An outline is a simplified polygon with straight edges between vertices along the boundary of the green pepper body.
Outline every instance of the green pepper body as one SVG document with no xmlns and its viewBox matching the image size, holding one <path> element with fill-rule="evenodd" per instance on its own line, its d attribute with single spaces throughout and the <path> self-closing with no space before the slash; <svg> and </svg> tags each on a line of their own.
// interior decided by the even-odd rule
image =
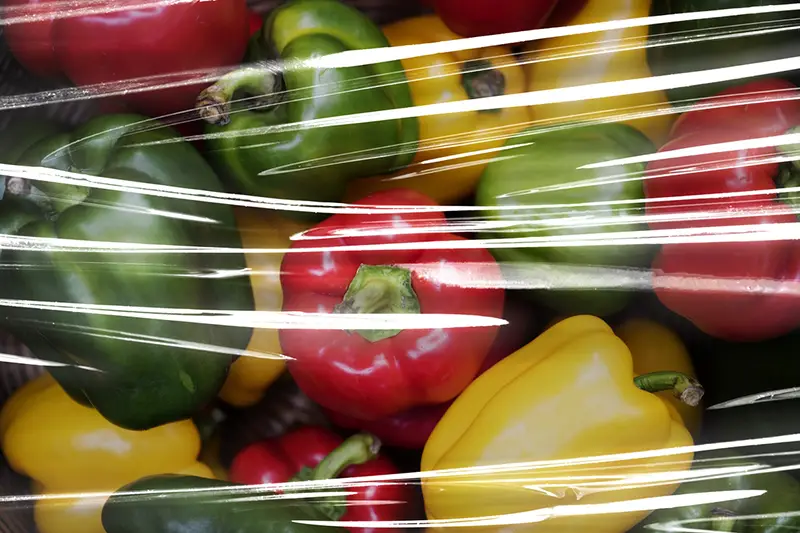
<svg viewBox="0 0 800 533">
<path fill-rule="evenodd" d="M 489 247 L 505 269 L 528 265 L 546 268 L 544 272 L 525 270 L 509 274 L 510 279 L 525 276 L 527 281 L 542 281 L 546 285 L 530 294 L 561 313 L 584 313 L 607 315 L 623 308 L 630 296 L 630 290 L 586 288 L 602 280 L 592 272 L 573 278 L 564 274 L 564 269 L 570 267 L 646 267 L 652 259 L 652 246 L 638 245 L 593 246 L 581 241 L 572 246 L 549 246 L 549 242 L 540 241 L 534 246 L 509 247 L 511 239 L 544 238 L 560 245 L 570 235 L 646 230 L 647 225 L 637 222 L 636 217 L 644 209 L 641 176 L 644 170 L 644 163 L 615 164 L 609 167 L 588 169 L 579 167 L 655 152 L 653 146 L 647 138 L 636 130 L 624 124 L 576 125 L 548 131 L 531 128 L 510 139 L 499 157 L 488 165 L 478 185 L 476 204 L 486 209 L 481 214 L 489 223 L 498 225 L 498 229 L 485 235 L 490 238 L 503 239 L 502 247 Z M 549 280 L 558 283 L 564 280 L 570 282 L 570 289 L 556 290 L 545 287 Z"/>
<path fill-rule="evenodd" d="M 281 199 L 315 201 L 339 201 L 344 194 L 346 183 L 350 179 L 387 173 L 407 165 L 414 159 L 418 137 L 417 118 L 386 119 L 354 124 L 302 126 L 301 122 L 319 119 L 342 119 L 345 123 L 349 116 L 413 107 L 406 76 L 399 61 L 331 68 L 318 68 L 302 62 L 345 52 L 390 46 L 381 30 L 363 14 L 337 0 L 291 0 L 274 10 L 251 41 L 248 59 L 266 68 L 247 68 L 230 73 L 200 95 L 198 105 L 202 116 L 206 110 L 209 156 L 221 175 L 242 193 Z M 214 110 L 216 104 L 225 111 Z"/>
<path fill-rule="evenodd" d="M 795 22 L 797 11 L 778 12 L 691 20 L 651 25 L 649 29 L 648 63 L 653 75 L 664 75 L 730 67 L 794 57 L 800 44 L 800 29 Z M 652 0 L 650 15 L 657 16 L 786 4 L 792 4 L 795 0 Z M 702 82 L 702 75 L 698 76 L 698 85 L 667 90 L 668 98 L 674 103 L 684 104 L 689 101 L 713 95 L 725 89 L 751 80 L 745 72 L 742 76 L 728 81 L 709 83 Z M 793 70 L 774 74 L 796 82 L 799 71 Z"/>
<path fill-rule="evenodd" d="M 728 491 L 767 491 L 763 494 L 720 502 L 656 510 L 634 529 L 634 533 L 643 533 L 647 531 L 673 531 L 677 528 L 712 531 L 723 531 L 739 533 L 776 533 L 795 530 L 800 526 L 800 516 L 796 515 L 800 503 L 800 483 L 791 476 L 783 472 L 766 472 L 762 473 L 719 475 L 702 479 L 684 481 L 674 495 L 713 493 L 719 494 Z M 736 467 L 751 468 L 763 463 L 763 457 L 753 457 L 752 460 L 718 458 L 714 460 L 696 463 L 695 470 L 723 468 Z M 730 450 L 731 454 L 736 455 L 736 450 Z M 708 457 L 699 456 L 702 460 Z"/>
<path fill-rule="evenodd" d="M 102 524 L 108 533 L 254 533 L 301 533 L 320 531 L 320 527 L 294 522 L 302 520 L 328 521 L 326 515 L 316 506 L 303 499 L 272 499 L 260 498 L 257 489 L 221 481 L 190 476 L 172 475 L 161 475 L 144 478 L 125 486 L 110 497 L 104 505 L 102 513 Z M 324 529 L 336 533 L 345 533 L 346 529 L 335 527 Z"/>
<path fill-rule="evenodd" d="M 108 420 L 124 428 L 139 430 L 190 417 L 215 397 L 239 351 L 246 347 L 252 332 L 249 328 L 195 323 L 202 311 L 253 311 L 253 297 L 246 266 L 232 211 L 229 206 L 138 192 L 34 180 L 32 190 L 14 192 L 8 187 L 0 205 L 0 224 L 5 233 L 47 239 L 50 246 L 71 242 L 87 246 L 69 249 L 9 247 L 3 249 L 2 298 L 32 303 L 27 307 L 12 303 L 3 310 L 4 325 L 41 359 L 53 362 L 47 368 L 75 400 L 94 407 Z M 196 150 L 168 127 L 152 128 L 152 121 L 136 115 L 111 115 L 98 117 L 72 132 L 47 137 L 16 153 L 17 160 L 5 162 L 146 184 L 222 192 L 221 182 Z M 155 249 L 127 254 L 125 244 L 200 247 L 234 249 L 233 253 L 193 253 L 181 250 L 172 253 Z M 51 302 L 81 306 L 116 306 L 111 308 L 75 308 L 74 312 L 42 306 Z M 99 243 L 123 243 L 121 249 Z"/>
</svg>

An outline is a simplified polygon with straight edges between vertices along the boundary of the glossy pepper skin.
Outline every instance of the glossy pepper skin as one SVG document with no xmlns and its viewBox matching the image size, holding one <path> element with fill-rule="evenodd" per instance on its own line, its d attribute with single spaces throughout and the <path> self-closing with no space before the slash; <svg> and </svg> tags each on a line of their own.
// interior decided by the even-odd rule
<svg viewBox="0 0 800 533">
<path fill-rule="evenodd" d="M 643 267 L 651 262 L 652 248 L 646 245 L 614 246 L 561 245 L 569 239 L 584 235 L 591 239 L 601 233 L 604 240 L 612 239 L 615 232 L 646 230 L 646 225 L 637 221 L 643 197 L 641 181 L 637 179 L 607 179 L 611 176 L 637 177 L 644 171 L 645 163 L 624 162 L 608 167 L 586 168 L 592 164 L 653 153 L 654 147 L 642 133 L 624 124 L 611 123 L 594 125 L 572 125 L 556 130 L 530 128 L 508 140 L 504 147 L 503 156 L 488 165 L 479 183 L 476 195 L 476 205 L 486 208 L 481 214 L 489 220 L 508 224 L 485 236 L 500 240 L 504 246 L 491 248 L 493 255 L 509 269 L 507 276 L 521 276 L 523 281 L 532 283 L 530 296 L 566 315 L 586 313 L 604 316 L 623 309 L 632 294 L 614 278 L 612 269 L 623 267 Z M 523 246 L 516 248 L 507 247 L 508 239 L 519 239 Z M 561 246 L 546 246 L 547 239 Z M 526 247 L 526 240 L 535 243 L 536 247 Z"/>
<path fill-rule="evenodd" d="M 740 499 L 717 503 L 656 510 L 633 531 L 637 533 L 651 530 L 645 526 L 679 527 L 714 530 L 735 533 L 774 533 L 795 529 L 800 521 L 796 515 L 800 499 L 800 483 L 787 473 L 773 473 L 713 476 L 685 482 L 676 490 L 675 494 L 687 495 L 731 491 L 766 491 L 760 495 L 754 494 Z M 752 468 L 761 462 L 761 458 L 745 459 L 721 459 L 716 461 L 698 464 L 697 469 L 728 468 Z"/>
<path fill-rule="evenodd" d="M 798 223 L 792 201 L 780 193 L 780 188 L 797 186 L 799 172 L 793 163 L 781 163 L 778 159 L 784 151 L 790 156 L 796 147 L 728 148 L 724 146 L 700 155 L 688 155 L 653 161 L 648 164 L 644 189 L 648 199 L 647 210 L 650 226 L 655 229 L 707 229 L 714 234 L 734 226 L 748 226 L 747 232 L 757 236 L 740 242 L 725 242 L 721 237 L 699 243 L 666 243 L 653 263 L 655 292 L 665 306 L 688 319 L 704 332 L 730 341 L 758 341 L 780 336 L 800 326 L 800 298 L 790 288 L 800 281 L 800 246 L 796 240 L 775 240 L 758 237 L 759 228 L 778 228 Z M 791 83 L 777 79 L 767 79 L 736 86 L 699 103 L 676 122 L 670 141 L 658 152 L 665 155 L 674 150 L 700 148 L 786 134 L 800 124 L 800 105 L 795 99 L 799 91 Z"/>
<path fill-rule="evenodd" d="M 507 107 L 502 109 L 419 116 L 420 144 L 412 166 L 391 175 L 366 178 L 351 182 L 348 192 L 349 200 L 357 200 L 372 192 L 399 187 L 417 190 L 444 204 L 460 202 L 472 194 L 487 161 L 487 154 L 501 146 L 507 137 L 527 126 L 531 118 L 526 107 Z M 402 60 L 408 78 L 414 104 L 418 106 L 448 102 L 467 101 L 478 98 L 522 93 L 526 90 L 525 73 L 508 47 L 489 47 L 415 57 Z M 448 41 L 459 38 L 435 14 L 403 19 L 382 28 L 392 47 Z"/>
<path fill-rule="evenodd" d="M 690 446 L 694 443 L 679 414 L 665 400 L 643 389 L 658 390 L 638 381 L 654 374 L 636 376 L 630 351 L 605 322 L 594 316 L 575 316 L 557 323 L 524 348 L 511 355 L 474 381 L 456 400 L 435 429 L 422 453 L 421 471 L 536 462 L 537 468 L 431 477 L 423 479 L 423 492 L 428 519 L 447 519 L 487 517 L 560 506 L 597 504 L 666 495 L 674 491 L 677 484 L 637 482 L 635 474 L 678 473 L 689 469 L 693 453 L 682 452 L 664 457 L 622 459 L 611 454 Z M 623 533 L 646 516 L 646 511 L 553 517 L 543 521 L 530 520 L 516 526 L 514 530 L 540 532 L 586 530 Z M 699 399 L 692 379 L 675 389 L 689 404 Z M 613 457 L 586 466 L 562 461 L 608 455 Z M 625 489 L 617 484 L 618 475 L 627 480 Z M 493 526 L 483 526 L 476 530 L 493 531 Z M 539 483 L 547 485 L 540 491 L 534 489 Z M 549 466 L 540 462 L 555 461 Z"/>
<path fill-rule="evenodd" d="M 503 311 L 504 294 L 501 273 L 491 254 L 454 234 L 434 202 L 417 192 L 399 189 L 374 193 L 354 205 L 377 206 L 378 212 L 363 214 L 336 213 L 304 235 L 284 257 L 281 272 L 285 312 L 305 312 L 343 314 L 394 314 L 469 315 L 481 317 L 482 326 L 465 328 L 453 327 L 457 316 L 440 327 L 426 329 L 345 331 L 332 329 L 307 330 L 285 329 L 279 332 L 284 353 L 293 359 L 286 364 L 297 384 L 312 399 L 326 408 L 364 420 L 375 420 L 420 405 L 442 403 L 455 397 L 475 377 L 495 338 Z M 327 251 L 299 251 L 308 248 L 327 247 Z M 389 245 L 402 246 L 406 249 L 380 249 Z M 466 281 L 471 279 L 481 279 L 480 287 Z M 353 249 L 336 251 L 346 245 Z"/>
<path fill-rule="evenodd" d="M 95 410 L 79 404 L 70 398 L 51 376 L 46 374 L 22 386 L 4 405 L 0 414 L 0 444 L 4 455 L 13 469 L 33 479 L 36 492 L 45 496 L 113 491 L 143 476 L 164 473 L 183 473 L 213 478 L 210 468 L 197 461 L 201 446 L 200 437 L 194 424 L 188 420 L 168 424 L 146 431 L 130 431 L 117 427 L 106 420 Z M 62 500 L 38 500 L 34 505 L 34 516 L 39 533 L 104 533 L 100 518 L 104 497 L 72 496 Z"/>
<path fill-rule="evenodd" d="M 146 118 L 135 115 L 103 115 L 70 132 L 60 133 L 33 144 L 13 163 L 30 166 L 127 181 L 124 191 L 37 180 L 32 190 L 29 183 L 13 177 L 0 206 L 0 223 L 5 234 L 67 242 L 80 241 L 121 244 L 68 249 L 3 249 L 4 262 L 12 267 L 3 271 L 2 288 L 3 298 L 34 302 L 31 308 L 9 306 L 4 313 L 5 327 L 42 359 L 58 363 L 47 368 L 75 400 L 94 407 L 109 421 L 127 429 L 146 429 L 190 417 L 216 396 L 236 355 L 246 348 L 252 332 L 249 327 L 206 324 L 186 314 L 198 309 L 222 312 L 253 311 L 252 289 L 247 276 L 202 276 L 197 273 L 247 271 L 243 254 L 200 254 L 160 252 L 158 247 L 136 253 L 117 252 L 113 246 L 186 246 L 242 248 L 232 212 L 229 206 L 129 190 L 135 186 L 176 187 L 222 192 L 221 183 L 197 151 L 168 128 L 138 129 Z M 35 302 L 53 302 L 77 306 L 83 312 L 66 312 L 41 306 Z"/>
<path fill-rule="evenodd" d="M 194 533 L 311 533 L 319 530 L 319 526 L 303 524 L 303 520 L 328 520 L 319 507 L 300 499 L 290 504 L 284 499 L 254 499 L 261 495 L 275 495 L 272 491 L 264 491 L 224 481 L 206 479 L 189 475 L 159 475 L 142 478 L 127 485 L 112 495 L 103 507 L 102 522 L 106 533 L 171 533 L 175 531 L 190 531 Z M 331 533 L 346 533 L 346 529 L 331 527 Z"/>
<path fill-rule="evenodd" d="M 794 57 L 800 42 L 800 30 L 789 22 L 794 18 L 793 11 L 768 13 L 750 13 L 733 17 L 720 17 L 669 22 L 665 24 L 653 24 L 649 26 L 649 45 L 646 49 L 648 63 L 654 75 L 666 75 L 748 65 Z M 728 9 L 754 8 L 792 4 L 792 0 L 653 0 L 649 16 L 678 15 Z M 740 78 L 720 82 L 696 84 L 667 90 L 668 98 L 676 105 L 707 97 L 752 80 Z M 799 73 L 795 70 L 774 74 L 797 81 Z M 749 30 L 758 27 L 758 32 Z"/>
<path fill-rule="evenodd" d="M 557 90 L 580 86 L 645 78 L 652 76 L 646 59 L 647 26 L 622 29 L 612 29 L 596 32 L 562 36 L 529 43 L 526 47 L 526 72 L 529 91 Z M 646 93 L 597 98 L 578 98 L 574 100 L 531 106 L 532 119 L 546 125 L 576 121 L 604 119 L 630 125 L 648 136 L 656 146 L 660 146 L 667 138 L 674 115 L 669 113 L 656 114 L 659 110 L 670 109 L 670 104 L 664 91 L 651 91 Z M 651 0 L 590 0 L 564 25 L 573 26 L 647 17 Z M 647 112 L 652 116 L 636 117 Z M 593 90 L 586 90 L 590 96 Z"/>
<path fill-rule="evenodd" d="M 357 177 L 383 174 L 406 166 L 413 160 L 418 136 L 418 126 L 416 118 L 333 125 L 300 126 L 301 122 L 338 118 L 346 121 L 352 115 L 412 107 L 412 99 L 400 61 L 345 67 L 318 67 L 302 64 L 307 60 L 354 50 L 389 46 L 385 36 L 365 15 L 338 0 L 290 0 L 272 11 L 260 32 L 251 39 L 247 60 L 258 64 L 229 73 L 199 95 L 197 106 L 210 134 L 223 134 L 208 138 L 209 154 L 214 165 L 231 184 L 243 193 L 281 199 L 339 201 L 344 196 L 347 181 Z M 257 108 L 252 108 L 254 99 L 239 100 L 245 95 L 256 96 Z"/>
<path fill-rule="evenodd" d="M 381 443 L 369 434 L 358 434 L 346 441 L 331 431 L 320 427 L 306 426 L 291 431 L 276 439 L 254 443 L 239 452 L 231 464 L 230 477 L 232 482 L 253 485 L 289 482 L 294 479 L 324 479 L 390 475 L 398 473 L 398 468 L 387 458 L 377 453 Z M 332 519 L 346 521 L 391 521 L 402 520 L 408 517 L 407 503 L 412 499 L 410 486 L 400 483 L 385 482 L 347 487 L 346 503 L 327 507 L 326 511 Z M 373 528 L 347 528 L 353 533 L 370 533 L 380 530 Z M 363 451 L 365 445 L 372 450 Z"/>
<path fill-rule="evenodd" d="M 498 34 L 537 29 L 544 25 L 556 6 L 559 0 L 432 0 L 437 13 L 452 31 L 461 36 L 470 37 Z"/>
<path fill-rule="evenodd" d="M 269 387 L 286 370 L 277 330 L 265 328 L 255 328 L 247 349 L 253 354 L 245 353 L 233 363 L 219 396 L 222 400 L 235 407 L 247 407 L 259 403 Z M 307 229 L 308 225 L 262 209 L 246 208 L 234 208 L 238 228 L 244 249 L 285 249 L 291 245 L 290 237 Z M 245 255 L 257 311 L 278 312 L 282 309 L 283 298 L 280 283 L 280 266 L 284 255 L 279 253 L 249 253 Z"/>
<path fill-rule="evenodd" d="M 64 6 L 51 1 L 33 0 L 4 0 L 5 7 L 16 9 L 15 14 L 39 18 L 33 21 L 9 24 L 4 33 L 10 49 L 16 58 L 27 70 L 39 76 L 55 78 L 64 77 L 78 86 L 119 82 L 127 89 L 173 83 L 202 78 L 214 69 L 237 65 L 245 55 L 248 39 L 248 12 L 245 0 L 213 0 L 144 5 L 132 0 L 114 1 L 103 0 L 82 6 Z M 124 94 L 123 98 L 134 110 L 152 116 L 191 110 L 202 85 L 197 83 L 163 90 L 149 90 Z"/>
<path fill-rule="evenodd" d="M 638 375 L 667 370 L 675 371 L 694 378 L 698 377 L 687 348 L 681 338 L 672 330 L 656 321 L 642 318 L 631 318 L 614 327 L 614 333 L 627 345 L 633 359 L 634 372 Z M 699 434 L 702 417 L 702 405 L 692 406 L 682 401 L 669 391 L 654 393 L 671 405 L 680 415 L 687 429 L 695 436 Z"/>
<path fill-rule="evenodd" d="M 384 444 L 396 447 L 422 450 L 431 433 L 452 402 L 447 402 L 442 404 L 421 406 L 384 418 L 372 421 L 366 421 L 345 416 L 327 409 L 326 414 L 333 423 L 344 428 L 367 431 L 380 439 Z M 538 328 L 537 313 L 526 299 L 512 297 L 513 293 L 506 293 L 503 317 L 509 323 L 500 327 L 496 338 L 478 373 L 480 375 L 501 360 L 525 345 L 535 337 Z"/>
</svg>

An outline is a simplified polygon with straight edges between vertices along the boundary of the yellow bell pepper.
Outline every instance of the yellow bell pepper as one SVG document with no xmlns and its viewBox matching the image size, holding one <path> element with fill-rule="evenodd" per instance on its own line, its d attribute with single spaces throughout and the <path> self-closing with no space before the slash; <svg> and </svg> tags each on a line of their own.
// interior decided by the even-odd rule
<svg viewBox="0 0 800 533">
<path fill-rule="evenodd" d="M 529 92 L 649 77 L 652 75 L 646 60 L 648 26 L 634 27 L 558 37 L 529 43 L 524 47 L 530 54 L 525 58 Z M 624 116 L 628 116 L 621 121 L 643 132 L 659 147 L 665 142 L 674 119 L 666 94 L 661 90 L 646 93 L 539 105 L 531 107 L 534 121 L 560 122 Z M 645 17 L 649 15 L 651 0 L 588 0 L 585 6 L 570 22 L 569 26 Z M 663 110 L 665 114 L 636 119 L 635 114 Z"/>
<path fill-rule="evenodd" d="M 104 533 L 101 521 L 102 506 L 106 498 L 103 494 L 113 492 L 128 483 L 145 476 L 164 473 L 187 474 L 213 478 L 211 470 L 197 460 L 201 445 L 199 433 L 190 420 L 167 424 L 145 431 L 129 431 L 113 425 L 92 409 L 79 404 L 70 398 L 48 373 L 21 387 L 5 404 L 0 412 L 0 445 L 9 464 L 15 471 L 32 478 L 34 491 L 44 497 L 35 503 L 34 516 L 39 533 Z"/>
<path fill-rule="evenodd" d="M 375 191 L 401 187 L 417 190 L 443 204 L 454 203 L 472 194 L 484 168 L 509 136 L 529 125 L 530 115 L 525 106 L 487 111 L 471 111 L 419 117 L 420 143 L 413 165 L 390 176 L 372 177 L 351 182 L 347 197 L 348 202 L 358 200 Z M 524 70 L 507 47 L 492 47 L 403 59 L 402 63 L 410 83 L 413 101 L 416 106 L 440 103 L 463 101 L 479 97 L 522 93 L 526 90 Z M 391 46 L 398 46 L 429 43 L 459 39 L 437 16 L 427 15 L 402 20 L 382 27 Z"/>
<path fill-rule="evenodd" d="M 687 350 L 680 338 L 668 328 L 654 321 L 643 319 L 631 319 L 624 322 L 615 329 L 615 333 L 628 347 L 632 354 L 634 371 L 637 375 L 666 370 L 671 370 L 696 378 L 696 373 Z M 694 436 L 699 432 L 702 415 L 702 410 L 701 406 L 694 407 L 686 404 L 669 392 L 659 392 L 658 395 L 671 404 L 680 414 L 686 426 Z"/>
<path fill-rule="evenodd" d="M 255 329 L 247 348 L 248 352 L 259 355 L 243 355 L 234 362 L 219 395 L 222 400 L 235 407 L 247 407 L 255 404 L 262 398 L 269 387 L 286 370 L 277 330 L 271 329 Z M 307 229 L 311 226 L 290 220 L 261 209 L 235 208 L 235 214 L 244 249 L 289 248 L 291 236 Z M 264 253 L 260 254 L 246 254 L 246 261 L 250 274 L 256 311 L 281 311 L 283 301 L 280 280 L 280 270 L 283 254 Z"/>
<path fill-rule="evenodd" d="M 673 372 L 635 376 L 631 351 L 603 320 L 592 316 L 574 316 L 558 323 L 475 380 L 451 406 L 435 428 L 423 451 L 422 471 L 487 467 L 485 472 L 446 473 L 423 477 L 423 492 L 428 519 L 474 519 L 557 507 L 577 511 L 576 505 L 599 504 L 670 495 L 677 487 L 679 475 L 689 469 L 694 455 L 689 451 L 661 457 L 599 459 L 588 465 L 575 464 L 575 459 L 692 446 L 693 440 L 676 410 L 660 397 L 646 390 L 664 390 L 673 386 L 689 404 L 698 401 L 703 391 L 695 381 Z M 595 533 L 623 533 L 647 515 L 647 510 L 582 516 L 565 513 L 540 521 L 525 517 L 513 531 L 552 532 L 591 531 Z M 492 471 L 490 466 L 537 462 L 514 471 Z M 501 531 L 503 526 L 477 527 L 480 531 Z"/>
</svg>

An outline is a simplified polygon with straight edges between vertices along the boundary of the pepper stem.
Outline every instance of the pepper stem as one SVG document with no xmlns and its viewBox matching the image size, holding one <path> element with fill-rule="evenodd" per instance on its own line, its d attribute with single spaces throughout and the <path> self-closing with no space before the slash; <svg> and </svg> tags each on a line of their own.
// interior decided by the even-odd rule
<svg viewBox="0 0 800 533">
<path fill-rule="evenodd" d="M 478 59 L 465 62 L 462 68 L 462 84 L 470 99 L 500 96 L 505 93 L 506 80 L 502 72 L 495 69 L 490 61 L 485 59 Z M 481 111 L 495 113 L 501 111 L 498 109 Z"/>
<path fill-rule="evenodd" d="M 382 265 L 361 265 L 357 271 L 347 290 L 341 303 L 334 308 L 335 313 L 348 314 L 352 313 L 359 314 L 383 313 L 390 314 L 419 314 L 421 310 L 418 298 L 413 289 L 412 284 L 411 272 L 407 269 L 399 267 Z M 362 330 L 357 333 L 370 342 L 375 342 L 398 335 L 403 330 Z"/>
<path fill-rule="evenodd" d="M 694 407 L 698 405 L 704 394 L 704 390 L 701 384 L 697 380 L 679 372 L 669 371 L 660 371 L 641 375 L 634 378 L 634 384 L 642 390 L 652 393 L 666 391 L 672 391 L 675 396 L 688 405 Z"/>
<path fill-rule="evenodd" d="M 776 180 L 776 184 L 779 189 L 787 189 L 800 187 L 800 143 L 783 145 L 776 147 L 780 154 L 791 159 L 785 164 L 781 165 L 781 169 Z M 778 196 L 780 200 L 796 208 L 800 208 L 800 195 L 795 191 L 781 192 Z M 785 133 L 789 135 L 800 133 L 800 126 L 795 126 Z M 797 218 L 800 219 L 800 213 Z"/>
<path fill-rule="evenodd" d="M 273 106 L 280 101 L 283 87 L 283 79 L 278 68 L 272 63 L 263 62 L 255 65 L 242 68 L 230 72 L 222 77 L 215 83 L 201 92 L 197 97 L 195 106 L 201 118 L 210 124 L 223 125 L 230 123 L 231 104 L 234 98 L 235 93 L 242 91 L 258 96 L 253 104 L 257 107 Z"/>
<path fill-rule="evenodd" d="M 323 480 L 336 478 L 348 467 L 365 463 L 376 458 L 381 448 L 381 442 L 377 437 L 366 433 L 359 433 L 348 438 L 321 461 L 312 471 L 309 480 Z"/>
<path fill-rule="evenodd" d="M 736 514 L 727 509 L 721 508 L 715 508 L 710 512 L 714 518 L 711 522 L 711 530 L 719 532 L 729 533 L 733 531 L 737 520 Z"/>
</svg>

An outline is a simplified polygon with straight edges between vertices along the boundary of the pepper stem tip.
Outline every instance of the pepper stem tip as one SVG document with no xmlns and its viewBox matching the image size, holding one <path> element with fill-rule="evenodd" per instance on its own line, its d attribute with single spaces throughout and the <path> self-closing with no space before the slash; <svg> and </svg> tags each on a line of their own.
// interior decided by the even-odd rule
<svg viewBox="0 0 800 533">
<path fill-rule="evenodd" d="M 634 378 L 634 384 L 639 388 L 648 392 L 653 392 L 672 391 L 674 395 L 689 406 L 696 407 L 700 402 L 704 394 L 704 390 L 701 384 L 695 379 L 680 372 L 668 371 L 661 371 L 641 375 Z"/>
</svg>

